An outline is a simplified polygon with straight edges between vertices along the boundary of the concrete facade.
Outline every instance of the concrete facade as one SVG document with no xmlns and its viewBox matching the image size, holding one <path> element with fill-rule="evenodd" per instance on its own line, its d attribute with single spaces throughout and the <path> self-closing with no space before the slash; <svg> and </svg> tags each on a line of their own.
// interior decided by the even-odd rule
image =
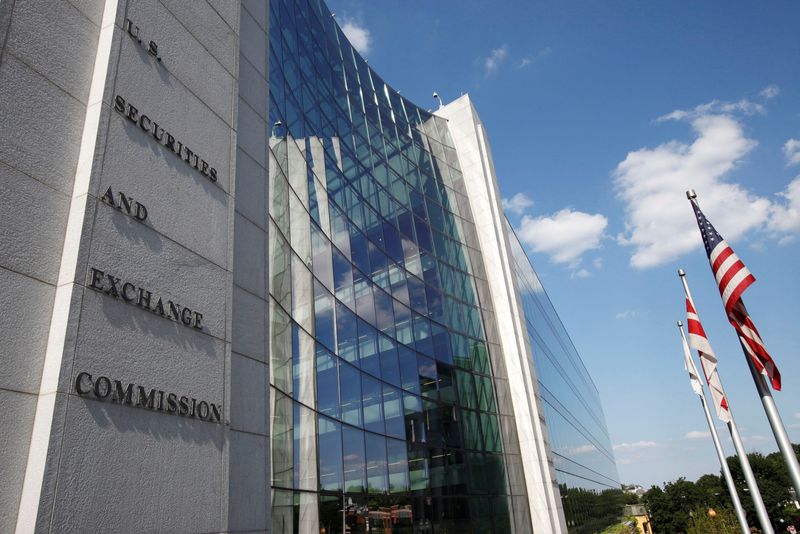
<svg viewBox="0 0 800 534">
<path fill-rule="evenodd" d="M 4 458 L 0 465 L 0 532 L 167 531 L 266 531 L 269 520 L 269 436 L 266 279 L 267 275 L 267 148 L 265 140 L 268 93 L 267 2 L 91 1 L 4 1 L 0 7 L 0 126 L 0 204 L 4 222 L 0 237 L 0 292 L 6 309 L 16 311 L 2 317 L 4 364 L 0 377 Z M 132 388 L 130 398 L 106 390 L 116 381 Z M 153 297 L 148 310 L 140 300 L 142 290 Z M 201 326 L 191 325 L 194 312 L 201 314 Z M 139 385 L 153 400 L 137 398 Z M 222 407 L 218 422 L 209 406 Z M 177 402 L 185 395 L 187 413 Z M 163 298 L 164 313 L 154 302 Z"/>
</svg>

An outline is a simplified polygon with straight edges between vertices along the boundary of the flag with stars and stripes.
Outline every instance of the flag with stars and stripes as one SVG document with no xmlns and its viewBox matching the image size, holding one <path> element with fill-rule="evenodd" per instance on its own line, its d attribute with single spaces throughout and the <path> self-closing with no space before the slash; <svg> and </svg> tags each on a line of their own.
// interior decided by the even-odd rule
<svg viewBox="0 0 800 534">
<path fill-rule="evenodd" d="M 750 285 L 755 282 L 755 278 L 703 214 L 696 202 L 692 200 L 692 205 L 713 273 L 717 283 L 729 321 L 736 331 L 745 350 L 759 371 L 768 376 L 774 389 L 781 390 L 781 377 L 744 305 L 741 296 Z"/>
<path fill-rule="evenodd" d="M 691 301 L 687 297 L 686 301 L 687 315 L 687 327 L 689 334 L 689 343 L 692 348 L 698 351 L 703 371 L 713 399 L 717 415 L 721 421 L 728 423 L 731 419 L 728 405 L 717 369 L 717 359 Z"/>
</svg>

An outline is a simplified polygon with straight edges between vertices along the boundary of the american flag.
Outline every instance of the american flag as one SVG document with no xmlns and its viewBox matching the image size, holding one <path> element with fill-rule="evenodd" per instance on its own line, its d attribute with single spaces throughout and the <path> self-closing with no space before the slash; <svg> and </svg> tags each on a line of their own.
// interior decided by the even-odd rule
<svg viewBox="0 0 800 534">
<path fill-rule="evenodd" d="M 781 377 L 744 305 L 741 295 L 756 279 L 703 214 L 696 202 L 692 200 L 692 205 L 713 273 L 718 285 L 729 321 L 738 334 L 743 346 L 758 370 L 767 374 L 774 389 L 781 390 Z"/>
<path fill-rule="evenodd" d="M 687 325 L 689 335 L 689 345 L 698 352 L 705 377 L 710 389 L 718 417 L 727 424 L 731 419 L 728 405 L 717 369 L 717 359 L 690 299 L 686 297 Z"/>
</svg>

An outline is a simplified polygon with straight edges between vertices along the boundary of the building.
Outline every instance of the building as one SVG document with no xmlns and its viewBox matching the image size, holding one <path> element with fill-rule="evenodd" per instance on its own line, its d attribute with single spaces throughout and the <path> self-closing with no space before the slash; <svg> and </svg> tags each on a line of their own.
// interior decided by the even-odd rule
<svg viewBox="0 0 800 534">
<path fill-rule="evenodd" d="M 635 525 L 636 531 L 637 533 L 646 534 L 653 534 L 652 524 L 650 516 L 645 506 L 643 505 L 626 505 L 623 512 L 624 516 L 629 517 Z"/>
<path fill-rule="evenodd" d="M 1 451 L 0 532 L 147 531 L 226 532 L 581 532 L 605 519 L 593 497 L 620 487 L 597 392 L 502 211 L 486 133 L 468 95 L 430 114 L 398 94 L 352 48 L 320 0 L 219 2 L 167 0 L 121 1 L 21 0 L 0 5 L 0 214 L 0 276 L 4 365 L 0 374 Z"/>
</svg>

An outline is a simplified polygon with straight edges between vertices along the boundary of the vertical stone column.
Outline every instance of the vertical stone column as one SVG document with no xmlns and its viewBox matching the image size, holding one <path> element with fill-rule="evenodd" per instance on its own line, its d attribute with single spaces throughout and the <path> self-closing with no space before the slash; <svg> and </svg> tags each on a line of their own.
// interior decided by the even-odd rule
<svg viewBox="0 0 800 534">
<path fill-rule="evenodd" d="M 252 0 L 243 2 L 240 17 L 238 116 L 236 141 L 235 204 L 232 242 L 233 260 L 232 329 L 230 339 L 230 431 L 228 443 L 228 531 L 266 532 L 269 528 L 270 514 L 270 480 L 268 316 L 269 303 L 268 266 L 268 181 L 269 151 L 267 139 L 270 134 L 268 103 L 269 54 L 268 35 L 269 11 L 268 2 Z"/>
<path fill-rule="evenodd" d="M 536 377 L 524 323 L 524 317 L 513 275 L 508 240 L 504 227 L 504 217 L 491 154 L 482 124 L 468 96 L 464 95 L 436 112 L 447 120 L 459 156 L 466 189 L 475 220 L 485 222 L 476 226 L 487 272 L 493 273 L 488 282 L 496 316 L 509 380 L 509 386 L 518 435 L 531 522 L 533 532 L 566 532 L 566 524 L 558 488 Z"/>
<path fill-rule="evenodd" d="M 82 133 L 92 107 L 89 102 L 97 55 L 109 55 L 98 50 L 104 11 L 103 3 L 76 5 L 65 0 L 35 0 L 26 2 L 5 1 L 0 4 L 0 176 L 0 211 L 2 218 L 0 241 L 0 328 L 3 341 L 0 345 L 0 427 L 0 448 L 3 452 L 0 471 L 3 488 L 0 492 L 0 532 L 12 532 L 16 525 L 38 403 L 42 401 L 41 412 L 52 412 L 57 394 L 51 372 L 43 376 L 56 292 L 60 291 L 59 306 L 70 307 L 69 286 L 60 272 L 65 239 L 65 227 L 71 218 L 81 220 L 71 209 L 76 170 L 82 149 Z M 47 447 L 47 443 L 35 443 L 39 447 Z"/>
</svg>

